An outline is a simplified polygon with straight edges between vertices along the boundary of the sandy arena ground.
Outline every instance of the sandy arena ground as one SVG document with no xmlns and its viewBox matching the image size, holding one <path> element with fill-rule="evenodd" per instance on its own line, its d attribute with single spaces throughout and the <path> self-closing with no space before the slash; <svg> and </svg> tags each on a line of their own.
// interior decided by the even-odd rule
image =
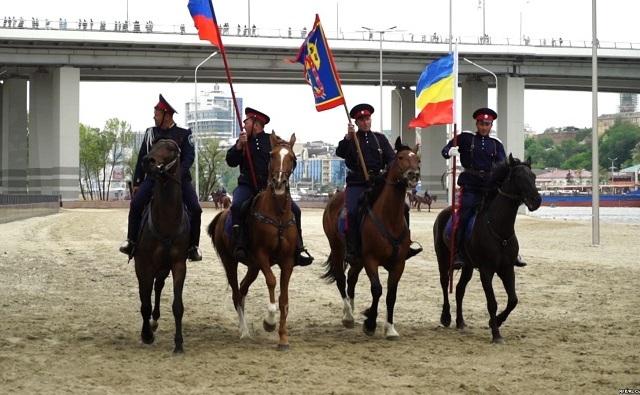
<svg viewBox="0 0 640 395">
<path fill-rule="evenodd" d="M 543 220 L 522 216 L 517 220 L 517 231 L 528 267 L 516 270 L 519 304 L 502 328 L 505 345 L 491 345 L 485 301 L 477 271 L 469 286 L 465 301 L 468 329 L 462 332 L 439 325 L 442 300 L 432 243 L 432 225 L 437 212 L 412 212 L 413 236 L 425 246 L 425 253 L 409 261 L 400 285 L 395 320 L 401 339 L 395 342 L 384 340 L 382 328 L 386 314 L 383 295 L 377 333 L 372 338 L 362 334 L 360 315 L 354 330 L 341 327 L 342 302 L 335 286 L 319 279 L 329 249 L 321 227 L 321 209 L 303 210 L 305 241 L 317 259 L 311 267 L 295 269 L 291 284 L 289 320 L 291 351 L 276 352 L 277 334 L 264 332 L 261 323 L 268 299 L 263 275 L 258 277 L 247 297 L 247 313 L 254 338 L 240 340 L 235 313 L 223 270 L 204 231 L 217 211 L 206 209 L 203 216 L 203 262 L 189 264 L 185 289 L 184 337 L 186 354 L 177 357 L 172 354 L 174 326 L 171 310 L 172 286 L 168 281 L 163 297 L 162 315 L 154 346 L 142 345 L 139 339 L 140 321 L 137 283 L 133 267 L 116 249 L 126 233 L 126 209 L 77 209 L 46 217 L 34 218 L 0 225 L 0 393 L 160 394 L 197 393 L 560 393 L 617 394 L 619 389 L 632 388 L 640 391 L 640 266 L 640 225 L 601 224 L 601 247 L 591 247 L 591 223 Z M 363 272 L 357 291 L 356 312 L 364 310 L 370 302 L 369 283 Z M 494 282 L 501 309 L 507 301 L 498 279 Z"/>
</svg>

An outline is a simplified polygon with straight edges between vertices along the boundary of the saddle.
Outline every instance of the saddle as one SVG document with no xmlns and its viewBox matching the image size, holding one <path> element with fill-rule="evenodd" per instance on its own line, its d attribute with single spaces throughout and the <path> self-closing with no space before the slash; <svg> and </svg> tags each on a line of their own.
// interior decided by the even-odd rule
<svg viewBox="0 0 640 395">
<path fill-rule="evenodd" d="M 245 230 L 247 227 L 247 220 L 250 209 L 253 205 L 257 195 L 256 195 L 248 199 L 242 204 L 240 212 L 241 219 L 239 220 L 240 227 L 245 236 L 247 241 L 249 241 L 249 234 Z M 224 231 L 227 236 L 231 239 L 232 235 L 232 227 L 233 223 L 232 218 L 232 212 L 233 211 L 229 210 L 225 222 L 224 227 Z"/>
<path fill-rule="evenodd" d="M 465 241 L 469 241 L 470 239 L 478 212 L 474 212 L 472 216 L 468 220 L 467 224 L 458 224 L 458 226 L 466 226 L 465 231 Z M 445 226 L 444 235 L 446 240 L 450 242 L 453 228 L 453 216 L 450 216 Z"/>
</svg>

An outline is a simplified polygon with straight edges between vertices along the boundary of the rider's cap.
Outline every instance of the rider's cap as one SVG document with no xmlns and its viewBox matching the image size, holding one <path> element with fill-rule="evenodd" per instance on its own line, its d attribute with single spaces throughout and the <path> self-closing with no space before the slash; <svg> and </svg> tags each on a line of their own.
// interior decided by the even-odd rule
<svg viewBox="0 0 640 395">
<path fill-rule="evenodd" d="M 473 114 L 473 118 L 477 120 L 478 121 L 491 121 L 496 120 L 498 116 L 496 112 L 489 108 L 481 108 L 476 110 Z"/>
<path fill-rule="evenodd" d="M 355 106 L 351 109 L 350 113 L 350 117 L 354 119 L 359 119 L 362 117 L 369 116 L 374 113 L 374 109 L 371 105 L 364 103 Z"/>
<path fill-rule="evenodd" d="M 263 113 L 259 111 L 249 107 L 248 106 L 245 110 L 246 119 L 244 120 L 251 118 L 259 120 L 264 126 L 270 122 L 270 117 Z"/>
<path fill-rule="evenodd" d="M 172 114 L 177 113 L 177 111 L 168 103 L 161 93 L 159 96 L 159 101 L 154 108 L 156 110 L 163 111 L 167 113 Z"/>
</svg>

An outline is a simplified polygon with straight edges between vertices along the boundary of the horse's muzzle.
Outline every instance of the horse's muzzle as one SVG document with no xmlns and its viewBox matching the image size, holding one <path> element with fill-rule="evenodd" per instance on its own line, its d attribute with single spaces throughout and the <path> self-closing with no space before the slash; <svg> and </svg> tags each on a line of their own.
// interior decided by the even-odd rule
<svg viewBox="0 0 640 395">
<path fill-rule="evenodd" d="M 281 195 L 285 194 L 288 188 L 289 184 L 288 180 L 287 179 L 281 180 L 277 180 L 279 179 L 272 178 L 271 183 L 273 190 L 274 194 L 277 195 Z"/>
<path fill-rule="evenodd" d="M 538 193 L 536 196 L 524 198 L 523 201 L 524 203 L 530 211 L 534 211 L 538 209 L 541 205 L 542 199 L 541 197 Z"/>
<path fill-rule="evenodd" d="M 408 187 L 412 188 L 416 187 L 418 183 L 420 180 L 420 171 L 409 170 L 405 172 L 405 178 L 407 182 Z"/>
</svg>

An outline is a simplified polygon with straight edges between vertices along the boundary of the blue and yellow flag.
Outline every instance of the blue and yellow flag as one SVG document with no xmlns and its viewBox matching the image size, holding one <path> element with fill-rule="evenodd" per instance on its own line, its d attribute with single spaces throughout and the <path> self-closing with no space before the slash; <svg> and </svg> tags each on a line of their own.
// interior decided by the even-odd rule
<svg viewBox="0 0 640 395">
<path fill-rule="evenodd" d="M 319 16 L 316 14 L 314 25 L 300 48 L 298 56 L 292 62 L 301 63 L 304 67 L 304 72 L 306 80 L 312 87 L 317 111 L 322 111 L 330 109 L 345 103 L 338 74 L 334 63 L 333 56 L 329 47 L 321 25 Z"/>
</svg>

